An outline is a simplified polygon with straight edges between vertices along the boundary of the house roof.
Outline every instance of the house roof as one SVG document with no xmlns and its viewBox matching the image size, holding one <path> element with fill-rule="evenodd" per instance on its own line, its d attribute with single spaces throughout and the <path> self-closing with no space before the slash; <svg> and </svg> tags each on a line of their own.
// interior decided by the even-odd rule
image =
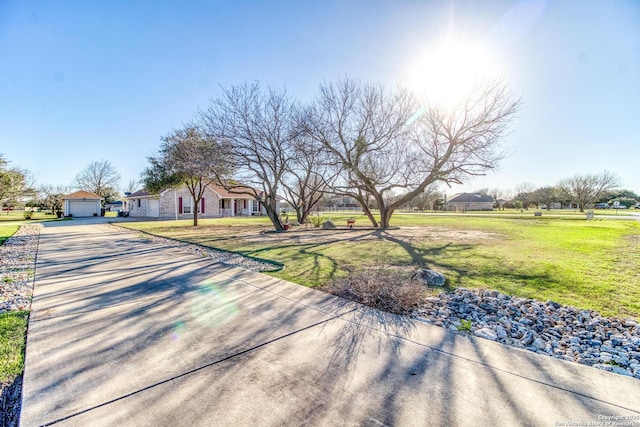
<svg viewBox="0 0 640 427">
<path fill-rule="evenodd" d="M 150 193 L 144 190 L 139 190 L 125 197 L 128 198 L 136 198 L 152 196 Z"/>
<path fill-rule="evenodd" d="M 76 199 L 101 200 L 103 200 L 104 199 L 100 196 L 94 193 L 82 190 L 81 190 L 70 194 L 63 197 L 63 200 Z"/>
<path fill-rule="evenodd" d="M 483 195 L 475 193 L 461 193 L 456 195 L 450 199 L 449 198 L 449 202 L 460 203 L 473 203 L 482 202 L 493 203 L 493 198 L 490 196 Z"/>
<path fill-rule="evenodd" d="M 245 193 L 239 193 L 232 190 L 230 191 L 226 189 L 223 186 L 212 184 L 208 186 L 215 192 L 219 195 L 224 198 L 254 198 L 250 195 Z M 252 188 L 247 186 L 248 187 L 238 187 L 236 191 L 246 191 L 253 190 Z M 257 189 L 257 193 L 260 195 L 262 192 Z"/>
</svg>

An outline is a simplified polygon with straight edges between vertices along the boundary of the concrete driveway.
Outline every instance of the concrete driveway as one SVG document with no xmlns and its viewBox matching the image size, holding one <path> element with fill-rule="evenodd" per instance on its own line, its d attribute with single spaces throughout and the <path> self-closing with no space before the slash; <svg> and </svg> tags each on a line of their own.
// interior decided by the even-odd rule
<svg viewBox="0 0 640 427">
<path fill-rule="evenodd" d="M 33 305 L 29 326 L 23 394 L 22 425 L 205 425 L 365 425 L 528 426 L 602 422 L 604 417 L 623 416 L 640 426 L 640 381 L 481 340 L 464 337 L 407 318 L 389 315 L 271 277 L 214 263 L 205 258 L 153 243 L 133 233 L 115 231 L 110 226 L 75 221 L 44 225 L 40 240 Z"/>
</svg>

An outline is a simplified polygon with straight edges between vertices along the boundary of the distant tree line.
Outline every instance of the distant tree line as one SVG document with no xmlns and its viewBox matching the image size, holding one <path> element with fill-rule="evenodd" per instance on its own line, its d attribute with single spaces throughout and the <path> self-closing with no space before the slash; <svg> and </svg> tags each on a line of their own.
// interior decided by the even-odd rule
<svg viewBox="0 0 640 427">
<path fill-rule="evenodd" d="M 482 188 L 477 193 L 488 195 L 494 198 L 496 208 L 510 207 L 521 209 L 528 209 L 533 206 L 537 209 L 543 207 L 549 210 L 557 203 L 563 206 L 574 205 L 582 212 L 587 208 L 592 207 L 598 203 L 607 203 L 611 205 L 616 202 L 625 207 L 631 207 L 640 201 L 640 196 L 630 190 L 620 189 L 620 181 L 617 175 L 610 171 L 606 170 L 596 173 L 577 174 L 571 177 L 560 180 L 555 186 L 547 186 L 537 187 L 531 183 L 521 183 L 512 190 Z"/>
</svg>

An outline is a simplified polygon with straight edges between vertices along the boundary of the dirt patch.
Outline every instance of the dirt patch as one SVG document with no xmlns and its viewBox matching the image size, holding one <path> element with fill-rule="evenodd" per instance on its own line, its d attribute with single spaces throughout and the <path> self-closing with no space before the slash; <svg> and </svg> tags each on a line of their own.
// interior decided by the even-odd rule
<svg viewBox="0 0 640 427">
<path fill-rule="evenodd" d="M 499 238 L 499 234 L 475 230 L 456 230 L 434 227 L 400 227 L 395 229 L 382 230 L 378 229 L 360 229 L 356 228 L 351 230 L 345 229 L 328 230 L 318 229 L 292 229 L 283 233 L 276 233 L 253 230 L 246 230 L 238 233 L 245 241 L 255 243 L 268 241 L 275 243 L 289 244 L 293 243 L 310 244 L 346 241 L 369 241 L 389 239 L 397 239 L 405 241 L 446 241 L 454 243 L 471 243 L 479 241 L 495 240 Z"/>
</svg>

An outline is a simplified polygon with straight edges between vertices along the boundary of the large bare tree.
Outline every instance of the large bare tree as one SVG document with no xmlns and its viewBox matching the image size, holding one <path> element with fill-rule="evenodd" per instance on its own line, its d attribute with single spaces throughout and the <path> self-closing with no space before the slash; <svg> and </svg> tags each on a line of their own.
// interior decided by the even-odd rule
<svg viewBox="0 0 640 427">
<path fill-rule="evenodd" d="M 415 104 L 406 90 L 386 91 L 382 86 L 362 83 L 351 79 L 344 79 L 334 83 L 321 85 L 319 98 L 309 109 L 306 123 L 308 133 L 330 153 L 341 170 L 340 176 L 334 185 L 334 193 L 352 197 L 357 201 L 374 226 L 379 225 L 370 208 L 370 199 L 373 199 L 382 212 L 388 209 L 384 198 L 395 191 L 401 191 L 414 184 L 411 179 L 410 164 L 412 160 L 406 157 L 411 155 L 406 124 L 416 109 Z"/>
<path fill-rule="evenodd" d="M 282 180 L 283 194 L 284 199 L 292 206 L 296 213 L 297 221 L 301 224 L 305 223 L 313 210 L 319 203 L 325 194 L 329 192 L 336 175 L 336 169 L 330 162 L 326 151 L 323 146 L 307 136 L 303 135 L 293 143 L 293 154 L 290 160 L 288 169 Z"/>
<path fill-rule="evenodd" d="M 120 175 L 115 167 L 108 160 L 100 159 L 102 160 L 92 162 L 83 169 L 75 178 L 75 187 L 82 190 L 94 193 L 104 198 L 104 202 L 108 203 L 117 199 L 119 195 L 118 188 L 120 180 Z"/>
<path fill-rule="evenodd" d="M 468 177 L 482 175 L 496 167 L 503 156 L 499 143 L 519 109 L 520 101 L 514 98 L 502 80 L 477 83 L 464 100 L 451 107 L 440 105 L 421 105 L 403 89 L 388 91 L 380 86 L 344 79 L 334 84 L 321 85 L 320 95 L 309 114 L 308 132 L 326 147 L 342 168 L 341 179 L 337 185 L 339 192 L 350 195 L 358 201 L 374 226 L 385 228 L 390 227 L 390 218 L 395 210 L 423 192 L 429 186 L 437 182 L 461 184 Z M 380 208 L 380 223 L 372 214 L 366 202 L 370 196 Z"/>
<path fill-rule="evenodd" d="M 288 173 L 291 159 L 295 151 L 294 143 L 300 134 L 298 123 L 296 107 L 284 89 L 264 88 L 257 82 L 251 84 L 247 83 L 222 89 L 222 94 L 219 98 L 212 100 L 207 110 L 200 113 L 202 120 L 210 135 L 228 144 L 232 161 L 237 169 L 232 177 L 219 177 L 220 183 L 231 193 L 252 195 L 263 208 L 277 231 L 283 231 L 284 227 L 278 211 L 279 192 L 284 176 Z"/>
<path fill-rule="evenodd" d="M 561 180 L 558 186 L 567 198 L 579 205 L 580 212 L 584 212 L 586 206 L 594 203 L 602 194 L 608 190 L 618 187 L 620 183 L 618 176 L 613 172 L 605 170 L 599 173 L 577 174 L 572 177 Z"/>
<path fill-rule="evenodd" d="M 228 160 L 228 147 L 222 142 L 218 141 L 194 125 L 188 125 L 183 128 L 175 130 L 163 137 L 159 154 L 148 158 L 150 166 L 146 168 L 142 175 L 145 188 L 152 193 L 157 193 L 168 188 L 186 186 L 193 200 L 193 225 L 198 226 L 198 209 L 207 186 L 217 181 L 217 177 L 232 173 L 231 164 Z"/>
</svg>

